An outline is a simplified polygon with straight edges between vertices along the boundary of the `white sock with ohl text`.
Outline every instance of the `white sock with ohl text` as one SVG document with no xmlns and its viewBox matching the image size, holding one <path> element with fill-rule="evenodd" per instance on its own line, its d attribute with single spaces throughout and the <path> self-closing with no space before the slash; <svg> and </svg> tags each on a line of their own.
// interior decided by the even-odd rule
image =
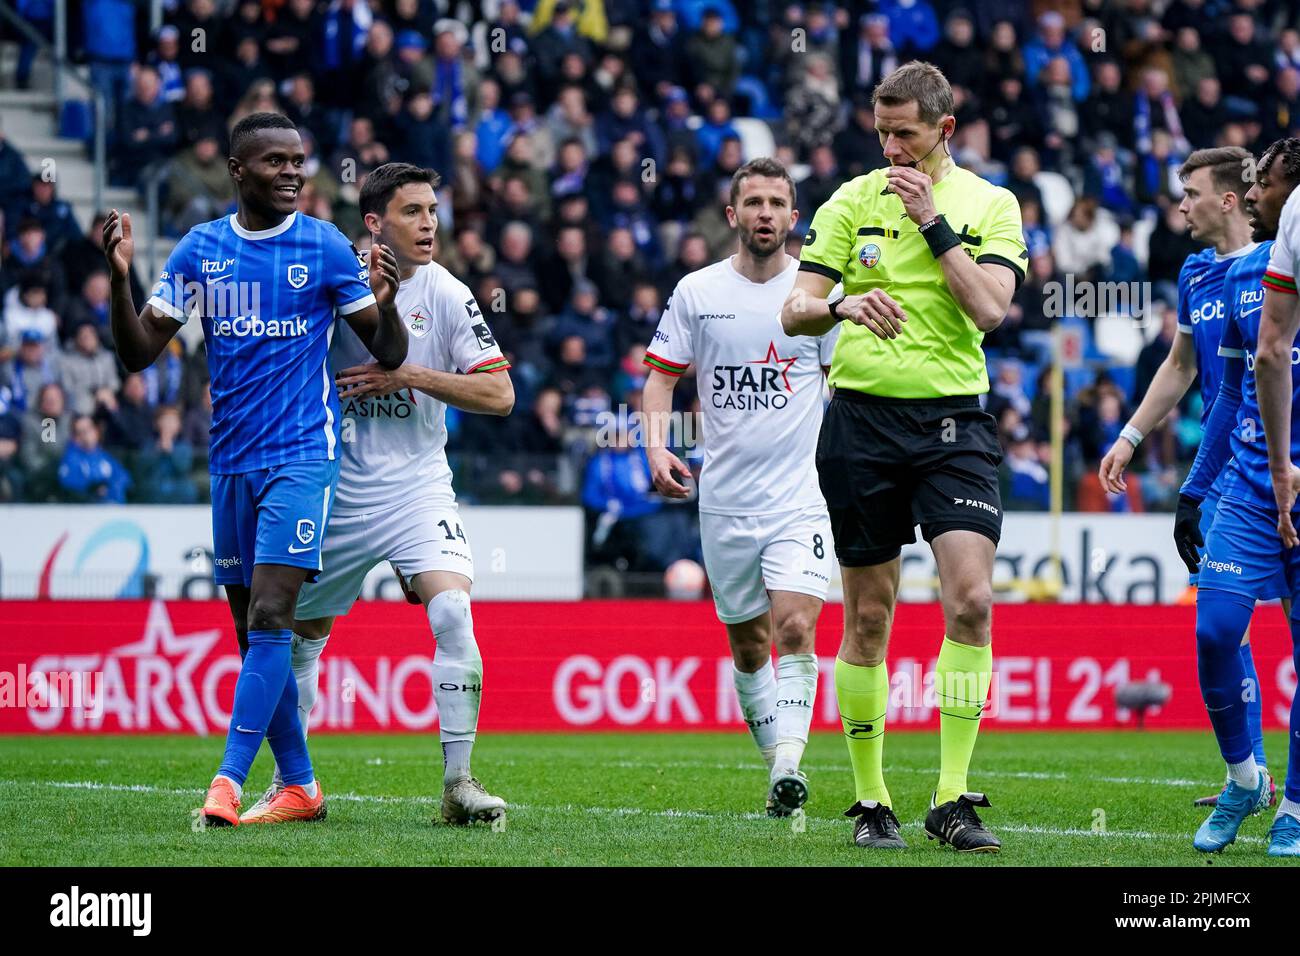
<svg viewBox="0 0 1300 956">
<path fill-rule="evenodd" d="M 777 685 L 771 660 L 767 660 L 757 671 L 750 673 L 741 671 L 733 666 L 733 680 L 741 712 L 755 742 L 769 768 L 773 766 L 777 743 Z"/>
<path fill-rule="evenodd" d="M 439 593 L 428 603 L 427 614 L 436 643 L 433 667 L 434 694 L 438 713 L 440 738 L 444 752 L 444 786 L 470 774 L 469 767 L 470 750 L 476 734 L 482 687 L 482 659 L 474 635 L 469 595 L 456 588 Z"/>
<path fill-rule="evenodd" d="M 797 770 L 808 741 L 818 678 L 818 662 L 815 654 L 788 654 L 779 656 L 776 671 L 776 753 L 774 767 L 784 770 Z"/>
</svg>

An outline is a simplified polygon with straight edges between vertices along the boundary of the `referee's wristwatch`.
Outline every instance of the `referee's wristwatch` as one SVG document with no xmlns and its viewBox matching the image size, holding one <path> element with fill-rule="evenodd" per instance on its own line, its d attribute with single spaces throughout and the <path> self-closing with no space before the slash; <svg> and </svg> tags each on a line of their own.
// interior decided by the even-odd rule
<svg viewBox="0 0 1300 956">
<path fill-rule="evenodd" d="M 837 322 L 843 321 L 843 317 L 838 312 L 838 308 L 847 296 L 841 287 L 839 295 L 832 298 L 828 298 L 827 303 L 829 312 L 832 318 Z"/>
</svg>

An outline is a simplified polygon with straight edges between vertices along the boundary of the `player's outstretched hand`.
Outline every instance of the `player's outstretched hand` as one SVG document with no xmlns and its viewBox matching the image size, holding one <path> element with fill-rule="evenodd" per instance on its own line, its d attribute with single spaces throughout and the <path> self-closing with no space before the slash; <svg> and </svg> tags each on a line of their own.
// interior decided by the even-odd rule
<svg viewBox="0 0 1300 956">
<path fill-rule="evenodd" d="M 369 282 L 377 303 L 382 308 L 390 305 L 394 302 L 400 281 L 400 277 L 396 256 L 390 248 L 377 242 L 372 247 L 368 258 Z"/>
<path fill-rule="evenodd" d="M 103 249 L 114 278 L 123 280 L 128 276 L 133 256 L 134 244 L 129 213 L 120 215 L 117 209 L 112 209 L 107 217 L 103 229 Z"/>
<path fill-rule="evenodd" d="M 1201 515 L 1199 501 L 1184 495 L 1179 495 L 1176 511 L 1174 529 L 1174 541 L 1179 555 L 1191 575 L 1199 571 L 1200 558 L 1199 548 L 1205 547 L 1200 529 Z"/>
<path fill-rule="evenodd" d="M 338 372 L 336 376 L 336 384 L 340 390 L 339 395 L 341 399 L 359 398 L 388 395 L 402 390 L 408 387 L 405 377 L 405 365 L 391 370 L 384 368 L 377 363 L 369 363 L 364 365 L 354 366 Z"/>
<path fill-rule="evenodd" d="M 1289 474 L 1289 480 L 1280 482 L 1275 477 L 1272 482 L 1279 515 L 1278 522 L 1278 531 L 1284 547 L 1291 548 L 1300 545 L 1300 537 L 1297 533 L 1292 518 L 1292 513 L 1300 486 L 1300 468 L 1291 463 Z"/>
<path fill-rule="evenodd" d="M 897 302 L 882 289 L 877 288 L 861 295 L 853 295 L 845 297 L 837 308 L 837 313 L 844 319 L 867 328 L 882 339 L 892 339 L 901 334 L 902 326 L 907 320 L 907 316 Z"/>
<path fill-rule="evenodd" d="M 666 449 L 660 447 L 647 450 L 654 488 L 666 498 L 681 499 L 689 498 L 690 490 L 678 481 L 676 475 L 688 479 L 691 475 L 690 469 L 675 455 Z"/>
<path fill-rule="evenodd" d="M 1114 494 L 1126 493 L 1127 489 L 1124 473 L 1134 454 L 1135 448 L 1125 437 L 1116 440 L 1101 462 L 1098 473 L 1101 485 L 1105 491 Z"/>
</svg>

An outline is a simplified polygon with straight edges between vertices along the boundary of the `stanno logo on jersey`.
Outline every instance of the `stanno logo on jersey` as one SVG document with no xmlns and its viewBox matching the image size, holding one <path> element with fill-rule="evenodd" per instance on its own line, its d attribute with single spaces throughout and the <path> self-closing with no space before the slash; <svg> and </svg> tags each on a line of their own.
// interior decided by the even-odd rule
<svg viewBox="0 0 1300 956">
<path fill-rule="evenodd" d="M 736 313 L 725 314 L 721 313 L 702 313 L 697 316 L 698 321 L 719 320 L 736 320 Z"/>
<path fill-rule="evenodd" d="M 745 410 L 785 408 L 793 391 L 787 371 L 797 362 L 797 357 L 780 358 L 774 343 L 770 342 L 766 357 L 749 361 L 741 365 L 716 365 L 713 369 L 713 390 L 711 401 L 715 408 Z"/>
<path fill-rule="evenodd" d="M 861 249 L 858 257 L 861 264 L 867 268 L 873 268 L 879 263 L 881 256 L 881 251 L 879 246 L 874 243 L 867 243 Z"/>
<path fill-rule="evenodd" d="M 306 265 L 298 263 L 288 265 L 287 274 L 287 279 L 290 286 L 295 289 L 301 289 L 308 282 L 308 269 Z"/>
<path fill-rule="evenodd" d="M 411 334 L 418 338 L 420 338 L 427 334 L 429 327 L 429 320 L 418 307 L 408 314 L 408 327 Z"/>
</svg>

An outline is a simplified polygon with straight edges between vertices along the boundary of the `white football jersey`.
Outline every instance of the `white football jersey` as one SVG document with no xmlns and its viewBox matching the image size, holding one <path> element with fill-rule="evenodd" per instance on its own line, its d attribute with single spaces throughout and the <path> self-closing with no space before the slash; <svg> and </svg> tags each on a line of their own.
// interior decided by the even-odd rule
<svg viewBox="0 0 1300 956">
<path fill-rule="evenodd" d="M 1277 238 L 1272 247 L 1266 273 L 1284 281 L 1279 285 L 1286 286 L 1288 280 L 1295 280 L 1300 274 L 1300 198 L 1300 190 L 1295 190 L 1288 197 L 1280 214 Z"/>
<path fill-rule="evenodd" d="M 700 511 L 735 516 L 774 514 L 816 505 L 825 508 L 815 467 L 815 453 L 823 412 L 823 366 L 829 366 L 839 326 L 819 337 L 785 335 L 780 322 L 781 307 L 794 285 L 800 262 L 791 257 L 784 272 L 764 283 L 754 283 L 737 272 L 729 258 L 684 276 L 671 296 L 647 352 L 646 365 L 675 376 L 695 364 L 703 418 L 704 460 L 700 480 Z"/>
<path fill-rule="evenodd" d="M 449 503 L 455 500 L 446 453 L 445 404 L 420 390 L 408 389 L 388 396 L 340 399 L 342 447 L 340 474 L 333 511 L 343 513 L 360 513 L 380 510 L 406 499 Z M 468 287 L 436 262 L 422 266 L 399 286 L 395 305 L 407 328 L 409 347 L 406 362 L 439 371 L 468 373 L 503 370 L 509 367 Z M 334 373 L 375 361 L 352 329 L 340 321 L 330 354 Z"/>
</svg>

